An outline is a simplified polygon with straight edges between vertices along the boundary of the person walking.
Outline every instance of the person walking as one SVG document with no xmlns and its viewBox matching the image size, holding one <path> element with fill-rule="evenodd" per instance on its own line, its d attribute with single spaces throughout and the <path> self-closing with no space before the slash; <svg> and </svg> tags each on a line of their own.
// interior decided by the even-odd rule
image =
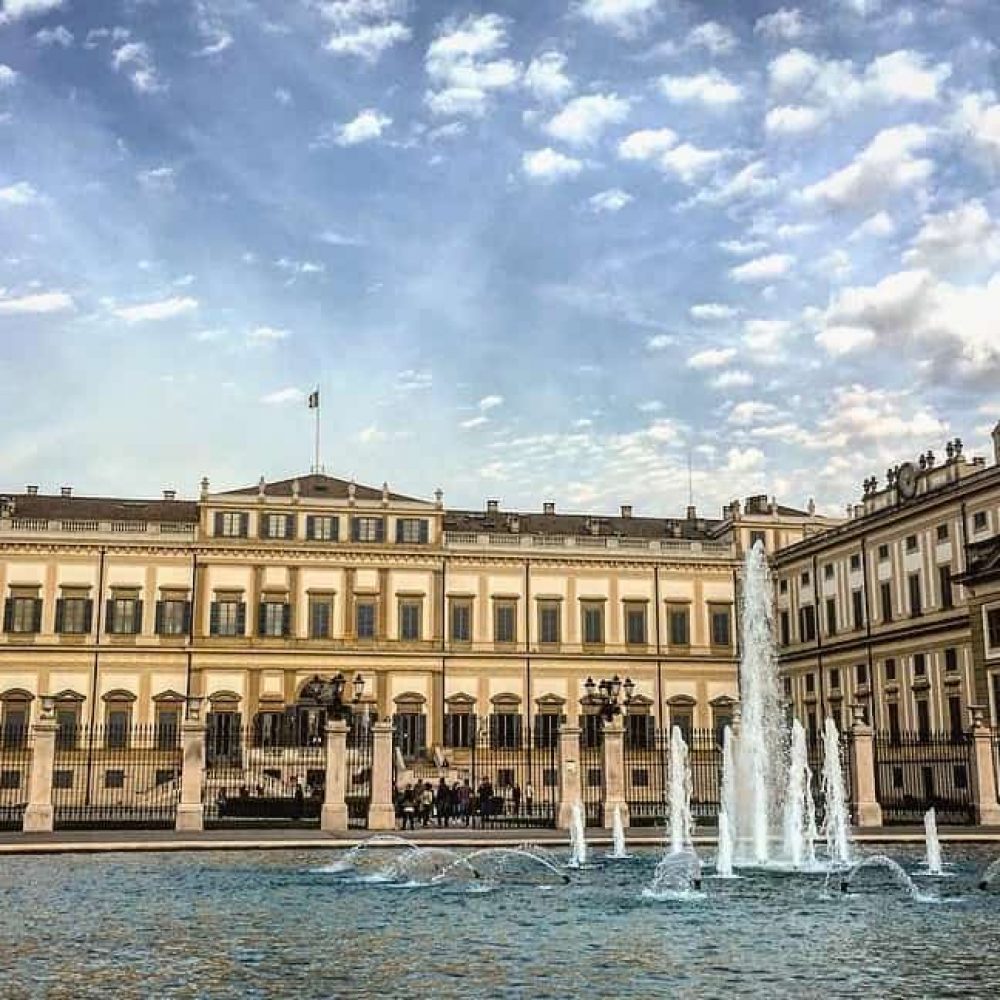
<svg viewBox="0 0 1000 1000">
<path fill-rule="evenodd" d="M 304 800 L 305 798 L 303 788 L 297 777 L 293 778 L 293 796 L 292 819 L 296 821 L 301 820 L 304 814 Z"/>
<path fill-rule="evenodd" d="M 401 796 L 401 810 L 402 824 L 401 829 L 406 830 L 408 824 L 410 830 L 415 830 L 416 806 L 414 795 L 414 791 L 411 785 L 407 784 Z"/>
<path fill-rule="evenodd" d="M 422 825 L 425 829 L 428 826 L 434 809 L 434 793 L 430 782 L 426 782 L 423 787 L 420 800 L 421 810 L 420 812 Z"/>
<path fill-rule="evenodd" d="M 448 819 L 450 815 L 450 793 L 444 777 L 441 777 L 435 794 L 435 805 L 437 816 L 437 827 L 448 826 Z"/>
<path fill-rule="evenodd" d="M 465 779 L 461 786 L 457 786 L 456 797 L 458 808 L 457 814 L 461 817 L 465 827 L 469 826 L 472 803 L 472 790 L 469 783 L 469 779 Z"/>
<path fill-rule="evenodd" d="M 530 780 L 526 784 L 524 790 L 524 798 L 525 814 L 530 817 L 533 813 L 534 789 Z"/>
<path fill-rule="evenodd" d="M 519 785 L 515 783 L 512 789 L 511 797 L 512 799 L 512 812 L 515 817 L 519 817 L 520 813 L 522 798 L 522 791 Z"/>
</svg>

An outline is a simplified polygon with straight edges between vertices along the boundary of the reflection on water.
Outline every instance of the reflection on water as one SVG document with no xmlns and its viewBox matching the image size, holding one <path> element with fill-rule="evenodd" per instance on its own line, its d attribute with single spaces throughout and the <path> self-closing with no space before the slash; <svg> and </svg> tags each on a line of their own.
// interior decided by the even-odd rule
<svg viewBox="0 0 1000 1000">
<path fill-rule="evenodd" d="M 0 863 L 0 997 L 115 997 L 266 998 L 398 997 L 735 996 L 886 996 L 1000 993 L 1000 973 L 990 961 L 1000 909 L 1000 895 L 977 890 L 977 878 L 995 852 L 954 851 L 954 877 L 921 889 L 952 905 L 931 905 L 881 887 L 873 873 L 846 896 L 820 876 L 744 873 L 736 880 L 706 879 L 696 901 L 644 899 L 658 855 L 640 852 L 634 860 L 573 873 L 570 884 L 542 888 L 512 884 L 484 892 L 473 886 L 395 888 L 355 881 L 321 869 L 333 859 L 317 852 L 215 853 L 2 859 Z M 910 872 L 924 859 L 916 850 L 891 852 Z"/>
</svg>

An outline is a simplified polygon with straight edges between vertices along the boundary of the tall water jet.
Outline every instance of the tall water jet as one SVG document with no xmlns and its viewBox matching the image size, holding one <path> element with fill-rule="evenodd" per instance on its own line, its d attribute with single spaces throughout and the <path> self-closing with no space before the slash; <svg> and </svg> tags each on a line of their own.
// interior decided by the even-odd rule
<svg viewBox="0 0 1000 1000">
<path fill-rule="evenodd" d="M 824 725 L 824 742 L 823 789 L 825 810 L 824 829 L 829 859 L 834 865 L 843 866 L 851 864 L 850 824 L 845 782 L 840 758 L 840 735 L 834 720 L 828 716 Z"/>
<path fill-rule="evenodd" d="M 613 815 L 612 837 L 613 843 L 612 852 L 610 857 L 616 859 L 624 859 L 629 857 L 627 852 L 624 825 L 622 820 L 621 807 L 616 804 L 614 808 Z"/>
<path fill-rule="evenodd" d="M 727 811 L 723 807 L 718 814 L 718 839 L 716 863 L 716 875 L 723 877 L 733 877 L 733 842 L 732 831 Z"/>
<path fill-rule="evenodd" d="M 570 867 L 581 868 L 587 863 L 587 848 L 585 836 L 585 821 L 582 803 L 578 800 L 573 803 L 571 814 L 570 839 L 571 856 L 569 863 Z"/>
<path fill-rule="evenodd" d="M 763 546 L 759 541 L 746 555 L 742 582 L 740 690 L 742 720 L 737 755 L 736 835 L 740 852 L 753 862 L 766 863 L 770 856 L 770 842 L 781 801 L 784 727 L 774 641 L 772 580 Z"/>
<path fill-rule="evenodd" d="M 927 870 L 929 874 L 939 876 L 943 874 L 942 857 L 936 821 L 936 809 L 932 807 L 925 812 L 924 819 Z"/>
<path fill-rule="evenodd" d="M 813 865 L 815 861 L 815 839 L 816 835 L 815 810 L 811 789 L 811 773 L 808 763 L 805 730 L 797 719 L 793 721 L 787 787 L 785 796 L 783 825 L 784 833 L 784 859 L 796 868 Z"/>
<path fill-rule="evenodd" d="M 669 802 L 670 806 L 670 844 L 672 853 L 679 853 L 691 844 L 691 779 L 688 748 L 680 728 L 674 725 L 671 733 L 670 750 Z"/>
<path fill-rule="evenodd" d="M 736 827 L 736 807 L 735 770 L 733 748 L 734 739 L 731 727 L 727 725 L 723 728 L 722 751 L 722 768 L 720 794 L 720 812 L 725 812 L 729 827 L 731 840 L 735 833 Z"/>
</svg>

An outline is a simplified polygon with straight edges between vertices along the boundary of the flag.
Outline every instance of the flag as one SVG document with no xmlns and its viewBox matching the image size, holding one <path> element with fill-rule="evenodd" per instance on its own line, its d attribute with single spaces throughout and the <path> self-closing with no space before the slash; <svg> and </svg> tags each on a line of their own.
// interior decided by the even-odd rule
<svg viewBox="0 0 1000 1000">
<path fill-rule="evenodd" d="M 308 395 L 308 408 L 310 409 L 319 408 L 319 391 L 318 388 Z"/>
</svg>

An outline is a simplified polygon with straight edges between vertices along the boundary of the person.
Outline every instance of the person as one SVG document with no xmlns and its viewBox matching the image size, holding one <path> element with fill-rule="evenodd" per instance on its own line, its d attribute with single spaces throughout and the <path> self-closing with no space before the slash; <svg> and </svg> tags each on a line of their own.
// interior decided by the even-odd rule
<svg viewBox="0 0 1000 1000">
<path fill-rule="evenodd" d="M 470 814 L 472 806 L 472 791 L 468 778 L 466 778 L 461 786 L 457 786 L 456 798 L 458 803 L 458 813 L 462 818 L 464 826 L 468 827 L 470 820 Z"/>
<path fill-rule="evenodd" d="M 413 789 L 410 784 L 407 784 L 401 796 L 401 810 L 402 824 L 401 829 L 405 831 L 408 823 L 411 830 L 415 830 L 416 806 Z"/>
<path fill-rule="evenodd" d="M 220 788 L 216 798 L 216 803 L 219 815 L 226 815 L 227 799 L 225 788 Z"/>
<path fill-rule="evenodd" d="M 304 812 L 304 793 L 303 788 L 297 777 L 293 779 L 293 798 L 292 819 L 297 821 L 303 818 Z"/>
<path fill-rule="evenodd" d="M 522 797 L 522 791 L 519 785 L 515 783 L 512 789 L 511 795 L 512 801 L 512 812 L 515 817 L 519 816 L 520 812 Z"/>
<path fill-rule="evenodd" d="M 440 777 L 439 783 L 435 796 L 435 805 L 437 817 L 437 824 L 439 828 L 443 826 L 447 827 L 450 816 L 450 793 L 444 777 Z"/>
<path fill-rule="evenodd" d="M 525 814 L 530 817 L 533 813 L 534 790 L 530 779 L 526 784 L 524 790 L 524 796 Z"/>
<path fill-rule="evenodd" d="M 421 797 L 421 818 L 422 826 L 426 828 L 429 824 L 434 808 L 434 794 L 430 782 L 425 782 Z"/>
</svg>

